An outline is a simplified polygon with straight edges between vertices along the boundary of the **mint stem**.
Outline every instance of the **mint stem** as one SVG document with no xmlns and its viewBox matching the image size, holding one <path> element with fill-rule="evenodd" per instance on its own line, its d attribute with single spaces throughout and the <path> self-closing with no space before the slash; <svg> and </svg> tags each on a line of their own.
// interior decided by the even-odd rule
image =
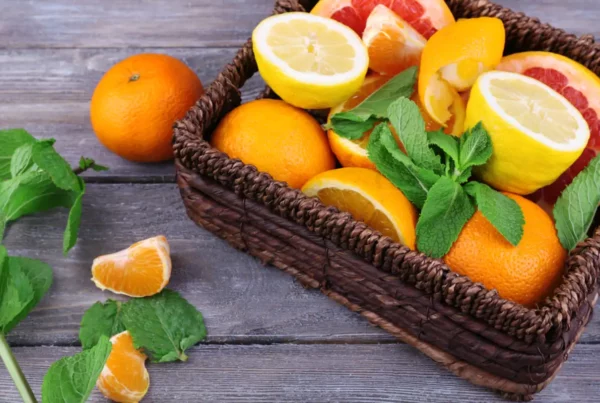
<svg viewBox="0 0 600 403">
<path fill-rule="evenodd" d="M 31 388 L 24 375 L 13 354 L 3 333 L 0 332 L 0 356 L 4 363 L 7 370 L 11 376 L 22 398 L 24 403 L 37 403 L 37 401 L 31 389 Z"/>
</svg>

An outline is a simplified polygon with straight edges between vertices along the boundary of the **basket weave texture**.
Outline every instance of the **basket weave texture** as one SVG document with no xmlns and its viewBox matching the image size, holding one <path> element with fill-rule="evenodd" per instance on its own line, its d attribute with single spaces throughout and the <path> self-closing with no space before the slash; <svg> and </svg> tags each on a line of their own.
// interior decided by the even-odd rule
<svg viewBox="0 0 600 403">
<path fill-rule="evenodd" d="M 242 250 L 293 275 L 307 287 L 315 288 L 420 350 L 458 375 L 474 383 L 495 389 L 514 399 L 527 400 L 550 382 L 566 359 L 590 318 L 597 295 L 597 280 L 600 273 L 600 228 L 573 251 L 567 261 L 562 285 L 535 310 L 500 298 L 496 292 L 451 271 L 442 261 L 433 259 L 398 244 L 345 213 L 324 205 L 264 173 L 211 147 L 207 141 L 219 120 L 241 103 L 240 87 L 258 70 L 249 40 L 182 120 L 176 123 L 174 131 L 174 147 L 180 191 L 188 214 L 192 220 Z M 484 0 L 446 0 L 456 18 L 491 16 L 501 18 L 506 28 L 506 54 L 535 49 L 552 51 L 574 59 L 600 75 L 600 47 L 591 36 L 577 37 L 528 17 Z M 279 0 L 275 6 L 275 13 L 304 10 L 313 6 L 314 1 Z M 268 87 L 260 97 L 274 96 Z"/>
</svg>

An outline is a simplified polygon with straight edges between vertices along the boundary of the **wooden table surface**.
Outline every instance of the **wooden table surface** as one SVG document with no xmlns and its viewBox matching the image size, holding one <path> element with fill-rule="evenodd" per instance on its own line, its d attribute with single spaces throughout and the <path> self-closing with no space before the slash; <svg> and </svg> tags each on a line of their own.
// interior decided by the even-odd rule
<svg viewBox="0 0 600 403">
<path fill-rule="evenodd" d="M 50 364 L 59 358 L 79 351 L 78 332 L 81 315 L 94 302 L 116 296 L 97 289 L 90 280 L 90 265 L 95 256 L 118 250 L 137 240 L 157 234 L 167 235 L 173 251 L 173 272 L 170 287 L 177 290 L 204 313 L 209 333 L 208 341 L 192 349 L 188 363 L 149 365 L 151 387 L 145 402 L 238 402 L 242 401 L 347 402 L 485 402 L 500 401 L 493 393 L 458 379 L 421 354 L 315 291 L 306 291 L 289 276 L 235 250 L 206 231 L 195 226 L 186 216 L 175 184 L 173 164 L 143 165 L 128 163 L 105 150 L 94 137 L 89 122 L 89 100 L 100 77 L 114 63 L 130 55 L 143 52 L 167 53 L 186 61 L 207 85 L 249 36 L 254 26 L 271 11 L 271 0 L 0 0 L 0 128 L 24 127 L 37 137 L 56 137 L 58 149 L 74 164 L 82 154 L 111 167 L 110 172 L 85 174 L 89 191 L 85 198 L 80 242 L 66 259 L 61 255 L 62 235 L 67 216 L 65 210 L 29 217 L 10 227 L 5 243 L 11 254 L 39 258 L 54 266 L 55 282 L 37 309 L 10 334 L 9 341 L 38 397 L 43 376 Z M 597 402 L 600 398 L 600 320 L 593 320 L 555 381 L 536 398 L 540 402 Z M 600 3 L 596 0 L 499 0 L 503 4 L 578 34 L 599 34 Z M 0 369 L 0 402 L 19 402 L 19 398 L 4 367 Z M 263 85 L 257 77 L 245 87 L 246 100 L 256 95 Z M 106 401 L 96 390 L 90 401 Z"/>
</svg>

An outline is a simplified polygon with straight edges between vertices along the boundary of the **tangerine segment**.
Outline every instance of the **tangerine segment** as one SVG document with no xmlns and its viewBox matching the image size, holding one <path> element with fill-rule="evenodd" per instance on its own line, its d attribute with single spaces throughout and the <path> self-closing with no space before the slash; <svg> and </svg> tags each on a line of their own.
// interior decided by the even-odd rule
<svg viewBox="0 0 600 403">
<path fill-rule="evenodd" d="M 92 266 L 92 281 L 102 290 L 109 290 L 115 293 L 127 295 L 133 297 L 142 297 L 154 295 L 162 290 L 168 283 L 171 273 L 171 266 L 170 249 L 165 236 L 158 236 L 135 243 L 128 248 L 113 254 L 101 256 L 95 259 Z"/>
<path fill-rule="evenodd" d="M 348 26 L 361 36 L 365 28 L 367 19 L 375 7 L 379 5 L 386 6 L 412 26 L 418 32 L 428 40 L 436 31 L 455 22 L 454 18 L 449 8 L 443 0 L 320 0 L 310 13 L 334 19 Z"/>
<path fill-rule="evenodd" d="M 534 51 L 514 54 L 503 58 L 497 68 L 499 70 L 508 71 L 523 74 L 541 81 L 562 95 L 581 112 L 590 129 L 590 137 L 586 149 L 576 162 L 552 184 L 540 190 L 531 196 L 531 199 L 548 208 L 552 207 L 563 190 L 572 182 L 573 178 L 587 166 L 590 161 L 600 150 L 600 78 L 584 66 L 564 56 L 549 52 Z"/>
<path fill-rule="evenodd" d="M 134 347 L 133 340 L 129 332 L 125 331 L 112 337 L 110 340 L 112 344 L 112 350 L 97 382 L 97 386 L 104 396 L 112 401 L 124 403 L 137 403 L 144 397 L 148 390 L 149 386 L 149 375 L 145 365 L 146 355 L 141 352 Z"/>
<path fill-rule="evenodd" d="M 431 117 L 442 126 L 446 127 L 452 115 L 450 109 L 460 96 L 457 92 L 467 90 L 472 86 L 479 75 L 494 68 L 501 60 L 505 42 L 505 31 L 501 20 L 497 18 L 482 17 L 470 19 L 461 20 L 442 29 L 432 36 L 423 49 L 418 84 L 418 91 L 420 100 Z"/>
<path fill-rule="evenodd" d="M 523 237 L 517 246 L 512 246 L 479 211 L 468 221 L 450 251 L 444 258 L 445 263 L 455 272 L 467 276 L 474 282 L 479 282 L 489 289 L 496 289 L 501 297 L 530 307 L 542 302 L 545 297 L 551 294 L 562 278 L 564 263 L 567 255 L 560 243 L 552 219 L 536 204 L 520 196 L 504 193 L 517 202 L 524 214 L 525 221 Z"/>
<path fill-rule="evenodd" d="M 404 20 L 384 5 L 377 5 L 368 18 L 363 36 L 363 41 L 367 47 L 369 55 L 369 65 L 370 69 L 382 74 L 395 75 L 412 66 L 416 66 L 420 63 L 421 54 L 426 42 L 425 38 Z"/>
<path fill-rule="evenodd" d="M 302 191 L 309 196 L 317 196 L 323 204 L 337 207 L 339 210 L 348 212 L 357 220 L 363 221 L 372 228 L 412 249 L 415 249 L 415 230 L 417 218 L 417 211 L 400 190 L 398 189 L 382 175 L 375 171 L 363 168 L 342 168 L 323 173 L 313 178 L 303 187 Z"/>
</svg>

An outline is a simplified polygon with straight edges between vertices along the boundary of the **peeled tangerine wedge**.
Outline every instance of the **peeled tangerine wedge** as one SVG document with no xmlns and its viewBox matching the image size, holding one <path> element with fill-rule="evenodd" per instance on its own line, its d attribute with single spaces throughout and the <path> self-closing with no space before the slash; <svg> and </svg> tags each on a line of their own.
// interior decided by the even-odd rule
<svg viewBox="0 0 600 403">
<path fill-rule="evenodd" d="M 97 387 L 105 397 L 113 401 L 123 403 L 137 403 L 144 397 L 148 390 L 149 386 L 149 374 L 145 367 L 146 355 L 141 352 L 134 347 L 133 340 L 129 332 L 125 331 L 113 336 L 110 340 L 112 344 L 112 349 L 105 365 L 97 381 Z"/>
<path fill-rule="evenodd" d="M 433 35 L 426 44 L 422 54 L 418 84 L 419 97 L 429 115 L 440 124 L 445 127 L 452 115 L 451 110 L 453 104 L 457 103 L 460 97 L 459 92 L 468 90 L 473 84 L 479 75 L 494 68 L 501 60 L 505 43 L 505 31 L 501 19 L 486 17 L 460 20 L 454 24 L 446 26 Z"/>
<path fill-rule="evenodd" d="M 298 107 L 308 109 L 320 109 L 329 108 L 339 104 L 348 98 L 360 88 L 368 69 L 369 60 L 367 51 L 359 36 L 350 28 L 334 20 L 306 13 L 291 12 L 273 16 L 265 19 L 256 27 L 252 35 L 253 47 L 260 74 L 270 87 L 286 102 Z"/>
<path fill-rule="evenodd" d="M 529 194 L 553 182 L 575 162 L 582 153 L 591 134 L 588 125 L 580 112 L 563 96 L 538 80 L 515 73 L 492 71 L 480 76 L 471 91 L 470 99 L 467 106 L 466 127 L 472 127 L 481 121 L 491 137 L 494 151 L 490 160 L 476 172 L 485 182 L 500 190 L 524 195 Z"/>
<path fill-rule="evenodd" d="M 369 55 L 369 68 L 381 74 L 396 75 L 409 67 L 419 65 L 422 53 L 427 40 L 404 20 L 387 7 L 383 5 L 378 5 L 373 10 L 366 22 L 366 27 L 363 34 L 363 41 L 367 47 Z"/>
<path fill-rule="evenodd" d="M 348 212 L 356 219 L 364 222 L 371 227 L 414 250 L 415 246 L 415 230 L 417 218 L 417 211 L 400 190 L 379 173 L 373 170 L 364 168 L 343 168 L 325 172 L 316 176 L 304 185 L 302 190 L 306 195 L 318 197 L 323 204 L 333 206 L 342 211 Z"/>
<path fill-rule="evenodd" d="M 171 261 L 169 244 L 164 236 L 158 236 L 135 243 L 128 248 L 113 254 L 101 256 L 95 259 L 92 266 L 92 280 L 100 289 L 135 297 L 141 297 L 150 296 L 160 292 L 168 283 L 171 273 Z"/>
</svg>

